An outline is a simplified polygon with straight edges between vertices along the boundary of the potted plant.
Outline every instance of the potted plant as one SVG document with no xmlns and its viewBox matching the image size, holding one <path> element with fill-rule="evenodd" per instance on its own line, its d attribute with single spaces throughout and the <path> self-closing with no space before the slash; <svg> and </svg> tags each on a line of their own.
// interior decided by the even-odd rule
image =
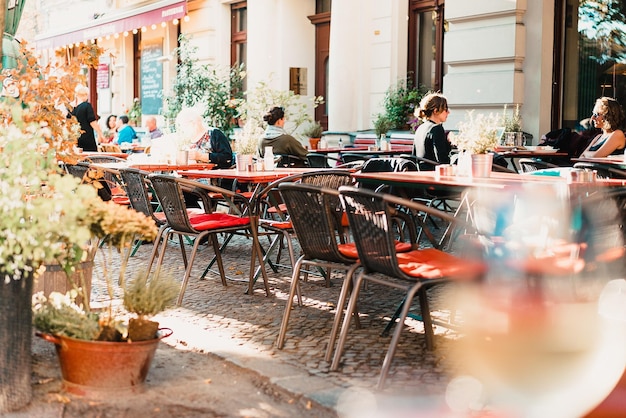
<svg viewBox="0 0 626 418">
<path fill-rule="evenodd" d="M 99 199 L 94 187 L 81 184 L 70 176 L 63 176 L 59 169 L 60 161 L 75 162 L 78 158 L 74 151 L 80 128 L 75 118 L 67 118 L 62 110 L 72 102 L 76 85 L 85 81 L 80 68 L 97 65 L 101 50 L 95 45 L 80 47 L 80 53 L 71 61 L 43 66 L 38 64 L 34 55 L 24 48 L 16 69 L 5 69 L 0 76 L 6 91 L 0 105 L 0 199 L 3 215 L 0 220 L 0 227 L 3 232 L 0 237 L 0 325 L 0 344 L 4 353 L 0 362 L 0 368 L 5 371 L 0 377 L 0 386 L 11 389 L 0 392 L 0 413 L 19 408 L 27 404 L 32 396 L 31 383 L 31 350 L 32 320 L 31 298 L 34 281 L 41 276 L 46 264 L 57 263 L 64 271 L 72 272 L 77 264 L 87 259 L 89 252 L 88 243 L 91 236 L 89 228 L 82 220 L 85 213 L 85 203 Z"/>
<path fill-rule="evenodd" d="M 505 145 L 510 146 L 523 146 L 524 137 L 522 130 L 522 124 L 519 104 L 517 104 L 513 113 L 509 117 L 506 104 L 504 107 L 502 121 L 504 128 Z"/>
<path fill-rule="evenodd" d="M 416 106 L 418 106 L 421 99 L 427 93 L 427 89 L 422 84 L 416 87 L 411 79 L 407 78 L 397 82 L 395 86 L 392 86 L 386 91 L 383 106 L 385 110 L 385 114 L 390 121 L 390 129 L 402 130 L 407 129 L 407 125 L 412 120 Z"/>
<path fill-rule="evenodd" d="M 126 313 L 113 309 L 114 291 L 112 274 L 105 268 L 105 278 L 110 299 L 110 305 L 102 312 L 95 312 L 86 304 L 76 304 L 75 299 L 80 294 L 84 300 L 90 299 L 83 288 L 76 288 L 64 295 L 54 292 L 47 298 L 41 293 L 33 295 L 33 322 L 41 337 L 55 344 L 61 367 L 65 390 L 74 394 L 98 397 L 112 390 L 135 390 L 143 384 L 159 341 L 172 332 L 158 333 L 158 323 L 147 318 L 174 304 L 180 285 L 166 276 L 148 277 L 148 273 L 139 273 L 128 285 L 125 280 L 127 257 L 122 254 L 118 281 L 121 285 Z M 153 220 L 127 207 L 113 203 L 94 200 L 79 206 L 83 213 L 78 223 L 87 227 L 92 237 L 107 245 L 97 253 L 102 256 L 102 266 L 110 265 L 107 255 L 115 249 L 119 251 L 129 251 L 132 243 L 136 238 L 146 241 L 154 240 L 157 232 Z"/>
<path fill-rule="evenodd" d="M 318 121 L 310 122 L 303 130 L 302 134 L 309 138 L 309 142 L 310 146 L 313 150 L 317 149 L 323 133 L 323 128 Z"/>
<path fill-rule="evenodd" d="M 75 85 L 85 81 L 81 74 L 84 66 L 96 66 L 102 50 L 94 44 L 80 47 L 76 59 L 42 66 L 27 49 L 23 49 L 23 57 L 17 69 L 4 71 L 1 76 L 4 86 L 10 86 L 16 93 L 4 98 L 0 104 L 0 188 L 0 206 L 4 215 L 0 218 L 0 277 L 0 345 L 4 351 L 0 366 L 5 372 L 0 377 L 0 386 L 11 389 L 0 392 L 0 413 L 27 405 L 32 395 L 31 382 L 32 289 L 34 281 L 40 277 L 47 264 L 56 264 L 71 277 L 77 266 L 96 251 L 98 239 L 105 239 L 110 248 L 127 248 L 136 233 L 148 241 L 156 235 L 154 221 L 123 206 L 104 202 L 99 198 L 95 187 L 63 172 L 60 165 L 61 161 L 74 162 L 80 157 L 74 153 L 80 127 L 75 118 L 66 118 L 64 110 L 71 105 Z M 95 315 L 89 311 L 89 294 L 87 289 L 75 282 L 76 292 L 83 295 L 82 311 L 89 319 Z M 113 315 L 109 315 L 110 320 L 103 323 L 118 323 Z M 124 277 L 125 272 L 123 267 L 119 276 Z"/>
<path fill-rule="evenodd" d="M 491 171 L 493 160 L 493 154 L 489 152 L 492 151 L 498 146 L 498 123 L 501 117 L 491 114 L 487 115 L 483 114 L 474 115 L 474 111 L 468 111 L 466 119 L 459 123 L 458 132 L 449 134 L 449 139 L 452 144 L 456 146 L 459 151 L 458 164 L 459 169 L 462 174 L 466 171 L 471 171 L 472 176 L 483 177 L 488 177 Z M 470 164 L 467 163 L 471 160 Z"/>
</svg>

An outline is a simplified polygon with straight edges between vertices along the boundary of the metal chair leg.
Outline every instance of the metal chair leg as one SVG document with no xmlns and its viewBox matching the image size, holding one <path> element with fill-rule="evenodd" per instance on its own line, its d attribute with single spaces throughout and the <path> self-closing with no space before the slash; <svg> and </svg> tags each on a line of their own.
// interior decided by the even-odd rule
<svg viewBox="0 0 626 418">
<path fill-rule="evenodd" d="M 419 283 L 411 288 L 407 294 L 406 299 L 400 317 L 399 316 L 400 321 L 394 332 L 392 339 L 390 343 L 384 360 L 377 386 L 377 390 L 382 390 L 396 350 L 399 339 L 403 329 L 405 319 L 406 319 L 412 300 L 416 293 L 422 288 L 423 284 Z"/>
<path fill-rule="evenodd" d="M 279 333 L 276 344 L 277 348 L 282 349 L 284 345 L 284 342 L 292 307 L 293 307 L 293 301 L 294 295 L 297 291 L 299 283 L 300 270 L 304 260 L 304 257 L 301 257 L 295 264 L 291 280 L 290 290 L 289 294 L 283 315 L 282 319 Z"/>
<path fill-rule="evenodd" d="M 352 293 L 349 300 L 348 307 L 346 311 L 341 329 L 339 340 L 333 358 L 330 369 L 330 371 L 337 371 L 344 348 L 352 316 L 355 311 L 356 306 L 362 282 L 364 278 L 364 274 L 362 271 L 357 277 L 354 283 L 354 288 L 352 289 Z"/>
<path fill-rule="evenodd" d="M 343 312 L 343 308 L 352 288 L 353 277 L 355 270 L 361 266 L 359 264 L 355 264 L 347 271 L 336 307 L 336 311 L 325 356 L 325 361 L 330 362 L 333 351 Z M 354 320 L 358 321 L 358 315 L 356 315 Z"/>
</svg>

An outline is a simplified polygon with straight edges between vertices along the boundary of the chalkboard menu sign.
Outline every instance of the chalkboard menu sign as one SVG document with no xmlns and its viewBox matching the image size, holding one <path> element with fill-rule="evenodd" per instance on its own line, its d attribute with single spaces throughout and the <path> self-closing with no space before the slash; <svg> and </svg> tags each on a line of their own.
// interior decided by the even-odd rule
<svg viewBox="0 0 626 418">
<path fill-rule="evenodd" d="M 157 59 L 163 56 L 162 40 L 155 42 L 143 43 L 141 55 L 141 84 L 140 88 L 141 94 L 141 98 L 142 114 L 161 114 L 163 103 L 162 97 L 163 79 L 162 63 Z"/>
</svg>

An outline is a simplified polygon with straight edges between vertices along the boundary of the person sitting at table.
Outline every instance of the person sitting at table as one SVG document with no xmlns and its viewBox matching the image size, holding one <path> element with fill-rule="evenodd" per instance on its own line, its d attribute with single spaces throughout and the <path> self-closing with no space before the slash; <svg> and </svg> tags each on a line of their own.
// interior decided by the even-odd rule
<svg viewBox="0 0 626 418">
<path fill-rule="evenodd" d="M 414 138 L 413 155 L 443 164 L 450 164 L 450 159 L 451 145 L 448 140 L 442 124 L 447 120 L 449 113 L 446 97 L 440 93 L 430 93 L 423 97 L 418 108 L 415 111 L 415 116 L 423 120 L 416 131 Z M 432 165 L 420 164 L 420 170 L 435 170 Z"/>
<path fill-rule="evenodd" d="M 117 131 L 117 117 L 115 114 L 111 114 L 106 118 L 105 127 L 104 132 L 103 130 L 104 139 L 101 143 L 110 143 L 114 141 Z"/>
<path fill-rule="evenodd" d="M 302 161 L 301 163 L 296 163 L 295 166 L 305 166 L 306 158 L 308 151 L 297 139 L 290 135 L 284 130 L 285 120 L 285 113 L 282 107 L 274 106 L 263 117 L 264 121 L 269 123 L 263 135 L 259 145 L 259 154 L 263 158 L 266 147 L 271 145 L 274 155 L 281 154 L 293 156 Z"/>
<path fill-rule="evenodd" d="M 623 108 L 615 99 L 607 97 L 602 97 L 597 99 L 593 109 L 591 120 L 594 127 L 602 129 L 602 132 L 593 138 L 588 146 L 580 157 L 595 157 L 599 158 L 614 154 L 623 154 L 626 146 L 626 138 L 621 128 L 625 119 Z"/>
<path fill-rule="evenodd" d="M 163 132 L 157 127 L 157 122 L 156 117 L 152 116 L 147 116 L 145 122 L 145 126 L 147 130 L 147 137 L 150 139 L 154 139 L 163 136 Z"/>
<path fill-rule="evenodd" d="M 217 168 L 230 168 L 233 163 L 233 155 L 231 146 L 229 141 L 225 134 L 218 128 L 206 126 L 201 112 L 194 108 L 185 108 L 180 111 L 176 118 L 176 130 L 181 140 L 185 143 L 189 144 L 190 152 L 189 158 L 201 162 L 208 162 L 216 164 Z"/>
<path fill-rule="evenodd" d="M 127 115 L 120 115 L 117 119 L 117 128 L 118 134 L 115 142 L 120 146 L 125 143 L 132 144 L 133 140 L 137 138 L 137 135 L 135 129 L 129 125 L 129 119 Z"/>
</svg>

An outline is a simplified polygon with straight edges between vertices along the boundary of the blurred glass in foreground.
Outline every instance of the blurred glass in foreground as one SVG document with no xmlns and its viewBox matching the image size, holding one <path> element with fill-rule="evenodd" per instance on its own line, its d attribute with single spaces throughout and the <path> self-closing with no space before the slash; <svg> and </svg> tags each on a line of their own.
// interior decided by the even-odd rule
<svg viewBox="0 0 626 418">
<path fill-rule="evenodd" d="M 447 397 L 449 407 L 459 412 L 490 411 L 503 417 L 574 417 L 584 415 L 605 398 L 622 375 L 626 361 L 626 283 L 623 279 L 622 198 L 614 193 L 585 187 L 537 183 L 506 191 L 477 190 L 470 196 L 472 220 L 483 234 L 478 239 L 490 264 L 490 270 L 483 282 L 455 290 L 453 302 L 462 323 L 462 334 L 452 354 L 458 362 L 460 374 L 450 385 Z"/>
</svg>

